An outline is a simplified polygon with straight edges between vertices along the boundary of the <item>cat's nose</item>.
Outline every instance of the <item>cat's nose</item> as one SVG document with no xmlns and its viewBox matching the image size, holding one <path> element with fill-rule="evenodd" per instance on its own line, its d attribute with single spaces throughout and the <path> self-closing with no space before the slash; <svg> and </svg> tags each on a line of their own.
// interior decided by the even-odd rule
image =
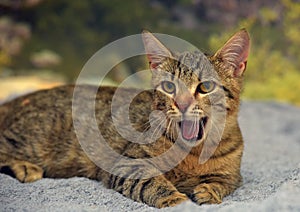
<svg viewBox="0 0 300 212">
<path fill-rule="evenodd" d="M 193 98 L 189 96 L 185 97 L 183 97 L 175 98 L 175 104 L 178 109 L 183 113 L 184 113 L 191 104 L 193 100 Z"/>
</svg>

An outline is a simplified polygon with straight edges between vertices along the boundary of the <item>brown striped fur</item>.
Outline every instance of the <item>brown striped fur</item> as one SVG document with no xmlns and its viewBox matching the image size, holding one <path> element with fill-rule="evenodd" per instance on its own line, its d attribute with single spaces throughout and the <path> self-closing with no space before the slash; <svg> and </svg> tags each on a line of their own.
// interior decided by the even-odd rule
<svg viewBox="0 0 300 212">
<path fill-rule="evenodd" d="M 158 208 L 173 206 L 190 199 L 198 204 L 209 203 L 221 203 L 223 197 L 233 192 L 241 184 L 240 166 L 243 148 L 243 141 L 237 120 L 243 75 L 246 65 L 249 48 L 249 35 L 244 29 L 237 33 L 215 54 L 211 56 L 206 56 L 200 52 L 176 54 L 171 52 L 166 48 L 149 32 L 143 32 L 143 39 L 153 75 L 152 83 L 155 89 L 151 91 L 144 91 L 135 98 L 130 107 L 130 117 L 132 124 L 138 131 L 142 132 L 148 129 L 149 123 L 148 117 L 152 110 L 161 110 L 167 115 L 167 128 L 161 137 L 151 144 L 143 144 L 131 143 L 120 136 L 114 127 L 111 116 L 111 100 L 116 88 L 112 87 L 103 87 L 97 92 L 95 113 L 99 129 L 110 146 L 118 153 L 131 158 L 149 158 L 158 156 L 170 149 L 178 137 L 182 140 L 182 146 L 194 144 L 187 156 L 177 165 L 172 169 L 155 177 L 144 179 L 132 179 L 137 170 L 132 165 L 115 167 L 121 175 L 117 176 L 104 171 L 93 163 L 81 148 L 74 131 L 72 112 L 72 97 L 75 86 L 69 85 L 40 91 L 18 98 L 0 106 L 0 165 L 1 171 L 12 175 L 22 182 L 32 182 L 43 177 L 64 178 L 79 176 L 102 181 L 108 188 L 114 189 L 125 196 Z M 226 110 L 226 121 L 221 140 L 213 154 L 203 165 L 198 162 L 207 134 L 211 129 L 210 124 L 219 124 L 211 121 L 211 112 L 210 108 L 213 104 L 220 110 Z M 204 93 L 199 87 L 203 81 L 208 79 L 210 69 L 216 71 L 220 79 L 214 83 L 214 90 Z M 83 102 L 90 96 L 92 87 L 81 85 L 79 95 Z M 162 84 L 163 72 L 171 73 L 173 77 L 166 77 L 165 81 L 173 82 L 173 84 Z M 192 132 L 182 129 L 193 119 Z M 204 126 L 202 135 L 196 127 L 199 119 Z M 225 103 L 217 93 L 222 90 L 225 94 Z M 122 89 L 125 99 L 131 89 Z M 174 84 L 176 91 L 172 93 L 167 92 Z M 189 139 L 186 137 L 193 137 L 196 132 L 198 137 Z M 181 83 L 177 83 L 175 79 L 180 79 Z"/>
</svg>

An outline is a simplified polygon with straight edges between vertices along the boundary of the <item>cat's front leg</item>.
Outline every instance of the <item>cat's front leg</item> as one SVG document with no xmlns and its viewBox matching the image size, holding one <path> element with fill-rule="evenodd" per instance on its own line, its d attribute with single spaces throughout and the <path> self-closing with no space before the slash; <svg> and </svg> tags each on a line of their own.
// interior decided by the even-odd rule
<svg viewBox="0 0 300 212">
<path fill-rule="evenodd" d="M 111 178 L 109 187 L 119 192 L 125 196 L 139 202 L 142 202 L 154 207 L 161 208 L 173 206 L 177 205 L 189 199 L 185 194 L 181 193 L 163 176 L 159 176 L 147 179 L 126 179 L 118 177 L 112 175 Z"/>
<path fill-rule="evenodd" d="M 217 182 L 212 182 L 210 183 L 203 183 L 195 187 L 192 194 L 188 196 L 190 196 L 191 200 L 200 205 L 203 204 L 220 204 L 222 201 L 223 197 L 227 195 L 232 192 L 232 191 L 233 190 L 226 186 L 221 183 Z"/>
</svg>

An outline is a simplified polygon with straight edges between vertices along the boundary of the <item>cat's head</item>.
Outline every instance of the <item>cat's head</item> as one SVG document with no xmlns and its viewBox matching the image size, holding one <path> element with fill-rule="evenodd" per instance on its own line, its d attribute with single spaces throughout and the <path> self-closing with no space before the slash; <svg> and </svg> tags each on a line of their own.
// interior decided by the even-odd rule
<svg viewBox="0 0 300 212">
<path fill-rule="evenodd" d="M 153 108 L 164 112 L 167 118 L 167 135 L 175 140 L 178 135 L 188 144 L 197 145 L 206 138 L 210 131 L 219 121 L 217 115 L 212 112 L 220 110 L 222 114 L 226 113 L 226 118 L 230 119 L 238 113 L 239 99 L 242 83 L 243 74 L 246 68 L 248 54 L 249 52 L 250 40 L 247 31 L 243 29 L 234 35 L 212 56 L 207 56 L 199 51 L 193 52 L 173 53 L 166 47 L 152 34 L 146 31 L 143 32 L 143 40 L 152 75 L 152 84 L 155 90 L 155 94 Z"/>
</svg>

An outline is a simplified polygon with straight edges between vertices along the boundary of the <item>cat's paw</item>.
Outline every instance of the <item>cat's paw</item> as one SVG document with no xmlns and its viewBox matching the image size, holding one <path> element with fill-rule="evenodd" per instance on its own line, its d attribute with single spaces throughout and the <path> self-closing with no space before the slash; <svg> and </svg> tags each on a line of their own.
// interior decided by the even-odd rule
<svg viewBox="0 0 300 212">
<path fill-rule="evenodd" d="M 157 202 L 155 206 L 156 207 L 158 208 L 171 207 L 175 206 L 185 201 L 189 200 L 189 199 L 185 194 L 178 192 L 174 192 L 173 194 L 166 197 L 161 197 Z"/>
<path fill-rule="evenodd" d="M 211 184 L 209 184 L 203 183 L 205 184 L 198 185 L 194 190 L 192 195 L 191 196 L 192 201 L 193 201 L 200 205 L 203 204 L 219 204 L 222 202 L 222 198 L 215 186 Z"/>
<path fill-rule="evenodd" d="M 21 182 L 25 183 L 30 182 L 32 182 L 41 179 L 43 176 L 43 169 L 38 166 L 34 164 L 25 161 L 22 161 L 14 163 L 11 167 L 10 167 L 14 173 L 16 178 Z"/>
</svg>

